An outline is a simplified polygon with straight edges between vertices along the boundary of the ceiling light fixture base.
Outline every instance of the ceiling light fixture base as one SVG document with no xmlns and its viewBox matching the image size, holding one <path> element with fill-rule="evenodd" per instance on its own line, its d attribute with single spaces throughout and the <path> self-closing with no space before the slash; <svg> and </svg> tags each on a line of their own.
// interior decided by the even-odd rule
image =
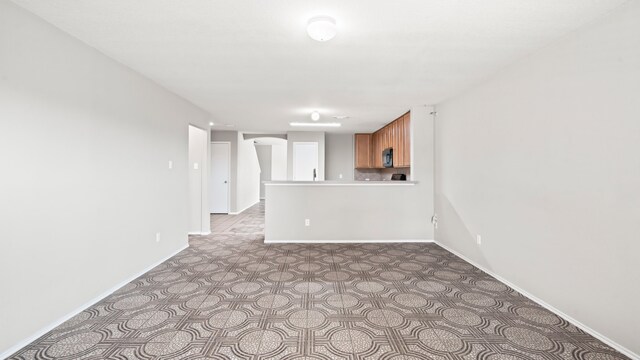
<svg viewBox="0 0 640 360">
<path fill-rule="evenodd" d="M 309 19 L 307 26 L 307 32 L 309 36 L 313 39 L 317 41 L 322 42 L 328 41 L 335 37 L 337 33 L 337 29 L 336 22 L 331 16 L 317 16 Z"/>
</svg>

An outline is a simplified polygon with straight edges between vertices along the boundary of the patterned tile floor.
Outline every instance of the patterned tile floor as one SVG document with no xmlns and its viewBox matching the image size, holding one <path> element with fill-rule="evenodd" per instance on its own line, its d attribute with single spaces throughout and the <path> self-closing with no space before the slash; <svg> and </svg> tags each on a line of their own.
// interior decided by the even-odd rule
<svg viewBox="0 0 640 360">
<path fill-rule="evenodd" d="M 622 355 L 499 282 L 434 244 L 341 244 L 311 245 L 289 244 L 267 245 L 263 243 L 263 203 L 237 216 L 213 216 L 213 235 L 191 237 L 189 248 L 52 331 L 14 355 L 10 359 L 371 359 L 405 360 L 417 359 L 623 359 Z"/>
</svg>

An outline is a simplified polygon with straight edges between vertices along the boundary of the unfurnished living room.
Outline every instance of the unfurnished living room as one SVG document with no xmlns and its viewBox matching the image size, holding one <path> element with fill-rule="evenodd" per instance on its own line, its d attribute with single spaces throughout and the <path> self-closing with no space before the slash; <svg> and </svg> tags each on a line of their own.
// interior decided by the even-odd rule
<svg viewBox="0 0 640 360">
<path fill-rule="evenodd" d="M 313 359 L 454 360 L 580 359 L 589 360 L 640 359 L 640 83 L 640 0 L 326 0 L 0 0 L 0 359 L 186 359 Z"/>
</svg>

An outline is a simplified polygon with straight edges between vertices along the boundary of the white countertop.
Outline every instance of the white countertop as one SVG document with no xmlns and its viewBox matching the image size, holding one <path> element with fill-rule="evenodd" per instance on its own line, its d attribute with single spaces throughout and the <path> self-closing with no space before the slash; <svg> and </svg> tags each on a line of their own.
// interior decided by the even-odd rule
<svg viewBox="0 0 640 360">
<path fill-rule="evenodd" d="M 263 183 L 267 186 L 412 186 L 416 184 L 416 181 L 394 181 L 389 180 L 385 181 L 266 181 Z"/>
</svg>

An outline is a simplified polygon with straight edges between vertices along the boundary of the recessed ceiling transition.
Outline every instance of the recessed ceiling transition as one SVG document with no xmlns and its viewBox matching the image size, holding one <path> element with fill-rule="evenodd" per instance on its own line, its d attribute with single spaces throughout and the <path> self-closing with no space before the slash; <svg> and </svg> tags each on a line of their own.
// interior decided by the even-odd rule
<svg viewBox="0 0 640 360">
<path fill-rule="evenodd" d="M 339 120 L 343 125 L 330 131 L 350 132 L 374 130 L 405 112 L 414 104 L 434 104 L 460 93 L 535 50 L 592 21 L 622 4 L 626 0 L 461 0 L 457 1 L 423 0 L 392 1 L 384 0 L 271 1 L 259 0 L 135 0 L 13 0 L 13 1 L 110 57 L 142 74 L 211 113 L 215 128 L 229 128 L 225 124 L 232 125 L 234 130 L 269 133 L 288 131 L 290 122 L 307 122 L 312 111 L 319 111 L 323 119 L 349 115 Z M 337 35 L 329 41 L 314 41 L 307 32 L 310 18 L 328 14 L 333 19 Z"/>
</svg>

